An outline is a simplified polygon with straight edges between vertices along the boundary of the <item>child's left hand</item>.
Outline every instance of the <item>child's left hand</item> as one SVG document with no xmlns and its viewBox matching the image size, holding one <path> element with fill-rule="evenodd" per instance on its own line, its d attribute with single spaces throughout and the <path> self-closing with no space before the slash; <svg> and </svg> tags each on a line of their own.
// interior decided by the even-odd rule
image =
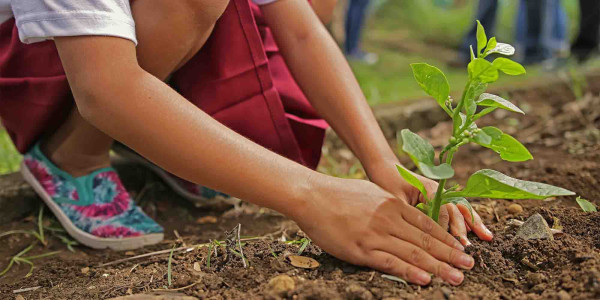
<svg viewBox="0 0 600 300">
<path fill-rule="evenodd" d="M 481 239 L 487 241 L 492 241 L 493 235 L 483 223 L 477 212 L 473 210 L 473 218 L 471 218 L 469 209 L 463 205 L 447 204 L 442 206 L 438 222 L 443 228 L 450 231 L 453 236 L 459 237 L 461 243 L 466 246 L 471 244 L 467 237 L 467 232 L 472 231 Z M 374 168 L 368 168 L 367 172 L 370 180 L 400 199 L 409 199 L 409 204 L 414 205 L 426 201 L 420 191 L 408 183 L 400 176 L 395 167 L 398 161 L 393 161 Z M 413 173 L 424 185 L 429 195 L 435 195 L 438 186 L 437 182 Z"/>
</svg>

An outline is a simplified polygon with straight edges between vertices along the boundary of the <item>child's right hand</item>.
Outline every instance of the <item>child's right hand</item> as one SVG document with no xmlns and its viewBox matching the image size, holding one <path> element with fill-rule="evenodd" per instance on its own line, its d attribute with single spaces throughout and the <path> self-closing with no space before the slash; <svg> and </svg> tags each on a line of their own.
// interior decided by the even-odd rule
<svg viewBox="0 0 600 300">
<path fill-rule="evenodd" d="M 313 195 L 306 201 L 293 217 L 299 225 L 317 245 L 335 257 L 357 265 L 369 266 L 382 272 L 397 276 L 416 284 L 425 285 L 431 281 L 430 272 L 454 285 L 460 284 L 464 277 L 461 271 L 451 267 L 448 263 L 463 269 L 471 269 L 474 264 L 473 258 L 463 252 L 463 247 L 459 242 L 432 220 L 402 199 L 398 199 L 369 181 L 319 177 L 319 182 L 312 182 L 315 187 Z"/>
</svg>

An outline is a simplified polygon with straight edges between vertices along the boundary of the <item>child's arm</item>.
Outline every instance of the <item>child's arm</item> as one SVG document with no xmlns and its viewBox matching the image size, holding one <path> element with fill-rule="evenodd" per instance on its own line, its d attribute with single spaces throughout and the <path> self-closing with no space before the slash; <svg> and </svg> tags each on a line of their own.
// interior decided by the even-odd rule
<svg viewBox="0 0 600 300">
<path fill-rule="evenodd" d="M 112 137 L 124 143 L 155 163 L 178 176 L 225 192 L 257 204 L 280 211 L 295 220 L 317 244 L 330 253 L 352 263 L 369 266 L 420 284 L 427 284 L 430 280 L 429 271 L 454 284 L 460 284 L 463 274 L 445 262 L 464 268 L 471 268 L 474 263 L 472 258 L 456 249 L 463 249 L 454 238 L 419 211 L 367 181 L 338 179 L 315 172 L 265 149 L 244 138 L 219 123 L 190 103 L 165 84 L 142 69 L 137 64 L 134 44 L 127 40 L 111 37 L 88 36 L 84 37 L 56 37 L 55 42 L 80 113 L 89 122 Z"/>
<path fill-rule="evenodd" d="M 399 162 L 386 140 L 348 64 L 338 47 L 305 0 L 281 0 L 261 7 L 265 18 L 274 35 L 283 56 L 294 77 L 313 105 L 357 156 L 363 164 L 370 179 L 400 199 L 406 199 L 412 204 L 416 204 L 420 194 L 418 190 L 404 181 L 396 170 L 395 165 Z M 481 239 L 490 240 L 493 236 L 480 221 L 475 224 L 470 223 L 471 227 Z M 435 193 L 438 184 L 433 181 L 417 175 L 424 184 L 431 195 Z M 456 233 L 466 241 L 466 230 Z M 457 218 L 462 218 L 461 214 L 453 214 Z M 477 215 L 474 219 L 479 220 Z"/>
<path fill-rule="evenodd" d="M 312 0 L 311 3 L 313 9 L 323 24 L 328 24 L 331 22 L 336 4 L 337 4 L 338 0 Z"/>
</svg>

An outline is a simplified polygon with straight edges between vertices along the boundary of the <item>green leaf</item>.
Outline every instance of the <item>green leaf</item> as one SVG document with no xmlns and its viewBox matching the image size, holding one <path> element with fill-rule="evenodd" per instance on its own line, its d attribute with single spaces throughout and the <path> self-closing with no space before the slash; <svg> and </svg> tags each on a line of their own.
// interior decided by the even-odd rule
<svg viewBox="0 0 600 300">
<path fill-rule="evenodd" d="M 400 132 L 402 139 L 402 150 L 408 154 L 415 163 L 422 162 L 428 164 L 433 164 L 435 154 L 433 146 L 428 142 L 422 138 L 418 135 L 412 132 L 408 129 L 404 129 Z"/>
<path fill-rule="evenodd" d="M 447 164 L 443 164 L 436 166 L 434 163 L 434 157 L 435 155 L 433 146 L 416 134 L 407 129 L 405 129 L 400 132 L 402 139 L 402 150 L 408 154 L 424 176 L 433 179 L 446 179 L 454 176 L 454 172 L 451 166 Z"/>
<path fill-rule="evenodd" d="M 494 111 L 497 107 L 488 107 L 482 110 L 482 111 L 478 113 L 473 116 L 473 121 L 477 120 L 482 117 Z"/>
<path fill-rule="evenodd" d="M 501 71 L 508 75 L 519 75 L 527 73 L 525 69 L 522 65 L 507 58 L 500 57 L 500 58 L 495 59 L 492 64 L 496 69 Z"/>
<path fill-rule="evenodd" d="M 454 120 L 455 124 L 458 128 L 462 128 L 467 120 L 467 116 L 465 114 L 461 113 L 459 113 L 459 117 L 461 117 L 457 120 Z M 476 129 L 477 127 L 478 126 L 474 123 L 471 123 L 468 129 Z"/>
<path fill-rule="evenodd" d="M 544 199 L 556 196 L 567 196 L 576 194 L 571 191 L 558 187 L 542 183 L 520 180 L 512 178 L 497 171 L 488 169 L 483 169 L 475 173 L 468 179 L 467 184 L 463 190 L 455 192 L 449 192 L 444 195 L 447 197 L 472 197 L 502 199 Z"/>
<path fill-rule="evenodd" d="M 504 43 L 497 43 L 493 48 L 489 47 L 489 43 L 487 49 L 486 47 L 485 56 L 496 53 L 503 55 L 510 56 L 514 55 L 515 51 L 515 49 L 512 45 Z"/>
<path fill-rule="evenodd" d="M 486 56 L 490 53 L 487 53 L 492 49 L 496 47 L 497 43 L 496 37 L 491 37 L 493 38 L 490 38 L 484 51 L 484 55 Z"/>
<path fill-rule="evenodd" d="M 418 203 L 416 206 L 417 210 L 418 209 L 425 214 L 429 215 L 429 206 L 424 203 Z"/>
<path fill-rule="evenodd" d="M 427 194 L 427 192 L 423 183 L 415 176 L 409 171 L 403 167 L 399 165 L 396 165 L 398 171 L 403 178 L 405 180 L 414 187 L 418 189 L 424 196 L 425 199 L 428 199 Z"/>
<path fill-rule="evenodd" d="M 581 208 L 584 212 L 597 212 L 597 209 L 595 205 L 589 201 L 578 196 L 576 199 L 576 201 Z"/>
<path fill-rule="evenodd" d="M 477 22 L 477 31 L 476 35 L 477 41 L 477 56 L 478 58 L 482 51 L 486 46 L 488 41 L 487 38 L 485 31 L 482 25 L 478 19 Z"/>
<path fill-rule="evenodd" d="M 478 80 L 484 83 L 490 83 L 496 81 L 498 78 L 498 70 L 488 61 L 482 58 L 476 58 L 468 64 L 468 68 L 469 76 L 471 80 Z"/>
<path fill-rule="evenodd" d="M 488 145 L 492 143 L 492 137 L 490 136 L 482 130 L 483 131 L 478 132 L 473 138 L 473 141 L 481 145 L 483 144 Z"/>
<path fill-rule="evenodd" d="M 473 61 L 475 59 L 475 55 L 473 50 L 473 46 L 471 44 L 470 46 L 470 61 Z"/>
<path fill-rule="evenodd" d="M 472 218 L 472 222 L 474 222 L 474 218 L 473 209 L 471 205 L 468 200 L 463 197 L 448 197 L 450 198 L 445 198 L 442 200 L 442 204 L 446 204 L 451 203 L 456 205 L 460 204 L 463 205 L 469 209 L 470 214 Z"/>
<path fill-rule="evenodd" d="M 419 162 L 417 166 L 423 175 L 428 178 L 436 180 L 452 178 L 454 176 L 454 172 L 453 168 L 449 165 L 445 163 L 441 164 L 437 166 L 430 164 Z"/>
<path fill-rule="evenodd" d="M 446 100 L 448 99 L 450 87 L 446 78 L 442 71 L 435 67 L 424 63 L 415 63 L 411 65 L 415 79 L 422 89 L 429 95 L 433 97 L 444 110 L 450 113 L 449 109 L 445 105 Z"/>
<path fill-rule="evenodd" d="M 517 162 L 525 161 L 533 159 L 531 154 L 524 145 L 510 135 L 503 133 L 499 128 L 489 126 L 491 127 L 487 127 L 481 128 L 481 132 L 473 139 L 477 144 L 490 149 L 501 155 L 501 158 L 506 161 Z M 483 133 L 491 138 L 489 142 L 485 136 L 481 135 Z"/>
<path fill-rule="evenodd" d="M 481 106 L 501 108 L 510 111 L 525 114 L 521 109 L 509 101 L 499 96 L 487 93 L 482 93 L 477 101 L 477 105 Z"/>
<path fill-rule="evenodd" d="M 478 99 L 481 94 L 487 89 L 488 84 L 478 81 L 474 81 L 469 87 L 467 91 L 465 101 L 466 101 L 465 106 L 465 111 L 468 116 L 471 116 L 475 114 L 477 107 L 476 99 Z"/>
</svg>

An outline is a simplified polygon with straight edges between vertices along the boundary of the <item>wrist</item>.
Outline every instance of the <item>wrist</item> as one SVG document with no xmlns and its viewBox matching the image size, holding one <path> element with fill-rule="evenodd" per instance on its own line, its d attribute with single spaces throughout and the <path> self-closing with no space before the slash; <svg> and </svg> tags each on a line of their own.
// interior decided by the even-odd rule
<svg viewBox="0 0 600 300">
<path fill-rule="evenodd" d="M 394 168 L 395 170 L 395 165 L 400 164 L 399 160 L 393 153 L 390 155 L 383 155 L 372 159 L 364 163 L 364 168 L 367 174 L 370 178 L 379 172 L 388 168 Z"/>
<path fill-rule="evenodd" d="M 285 206 L 277 210 L 296 222 L 301 219 L 305 218 L 305 216 L 310 215 L 311 208 L 315 206 L 315 204 L 319 202 L 318 196 L 323 188 L 328 185 L 332 177 L 311 170 L 295 182 L 286 198 L 289 200 Z"/>
</svg>

